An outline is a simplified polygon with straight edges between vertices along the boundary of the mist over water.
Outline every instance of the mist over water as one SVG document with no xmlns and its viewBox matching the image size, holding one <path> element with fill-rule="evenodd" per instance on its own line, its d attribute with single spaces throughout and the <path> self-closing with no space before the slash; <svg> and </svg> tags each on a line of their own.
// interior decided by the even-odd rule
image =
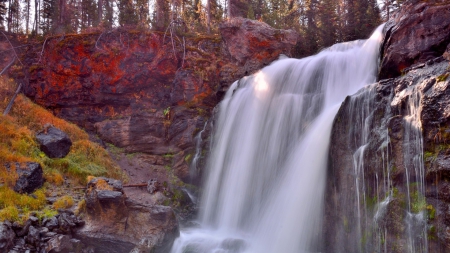
<svg viewBox="0 0 450 253">
<path fill-rule="evenodd" d="M 382 37 L 381 25 L 369 39 L 337 44 L 313 56 L 302 59 L 280 59 L 251 76 L 246 77 L 233 84 L 220 104 L 218 118 L 215 124 L 212 147 L 205 170 L 206 178 L 200 202 L 199 227 L 182 229 L 180 238 L 176 240 L 172 249 L 172 253 L 229 253 L 233 252 L 260 253 L 319 252 L 317 246 L 321 244 L 321 231 L 328 150 L 332 123 L 339 107 L 346 96 L 353 94 L 366 85 L 375 82 L 377 73 L 379 49 Z"/>
</svg>

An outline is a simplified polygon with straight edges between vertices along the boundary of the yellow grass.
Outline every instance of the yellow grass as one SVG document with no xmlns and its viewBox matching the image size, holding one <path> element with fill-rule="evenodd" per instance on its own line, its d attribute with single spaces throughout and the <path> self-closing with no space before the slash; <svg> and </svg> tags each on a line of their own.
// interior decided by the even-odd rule
<svg viewBox="0 0 450 253">
<path fill-rule="evenodd" d="M 72 197 L 67 195 L 57 199 L 53 204 L 53 208 L 57 210 L 58 209 L 65 209 L 70 208 L 74 205 L 74 201 Z"/>
</svg>

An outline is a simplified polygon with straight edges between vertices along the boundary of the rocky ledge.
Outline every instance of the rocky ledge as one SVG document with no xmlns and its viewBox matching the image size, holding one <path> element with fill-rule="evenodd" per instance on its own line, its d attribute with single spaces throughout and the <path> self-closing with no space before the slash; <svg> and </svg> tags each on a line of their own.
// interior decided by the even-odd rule
<svg viewBox="0 0 450 253">
<path fill-rule="evenodd" d="M 170 249 L 175 238 L 179 236 L 178 223 L 172 208 L 166 206 L 138 203 L 128 198 L 124 192 L 121 181 L 105 178 L 95 178 L 88 183 L 85 197 L 86 203 L 84 215 L 85 225 L 76 232 L 76 237 L 80 239 L 82 243 L 100 253 L 116 253 L 131 252 L 135 253 L 154 252 L 168 252 Z"/>
</svg>

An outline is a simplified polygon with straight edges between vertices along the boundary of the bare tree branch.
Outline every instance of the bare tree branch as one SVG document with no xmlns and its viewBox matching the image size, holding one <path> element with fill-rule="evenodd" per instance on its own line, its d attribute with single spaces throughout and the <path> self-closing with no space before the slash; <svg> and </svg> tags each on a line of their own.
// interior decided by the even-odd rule
<svg viewBox="0 0 450 253">
<path fill-rule="evenodd" d="M 43 55 L 44 49 L 47 41 L 49 37 L 47 37 L 44 42 L 40 55 L 38 62 L 39 63 L 40 63 L 42 55 Z"/>
<path fill-rule="evenodd" d="M 0 72 L 0 76 L 13 64 L 16 58 L 15 56 L 8 65 Z"/>
<path fill-rule="evenodd" d="M 8 105 L 3 113 L 3 115 L 7 115 L 11 109 L 13 104 L 16 97 L 20 91 L 22 86 L 22 84 L 20 83 L 17 89 Z"/>
<path fill-rule="evenodd" d="M 96 49 L 101 50 L 103 49 L 98 48 L 97 43 L 98 45 L 98 42 L 104 33 L 104 30 L 100 35 L 96 42 L 95 47 Z"/>
</svg>

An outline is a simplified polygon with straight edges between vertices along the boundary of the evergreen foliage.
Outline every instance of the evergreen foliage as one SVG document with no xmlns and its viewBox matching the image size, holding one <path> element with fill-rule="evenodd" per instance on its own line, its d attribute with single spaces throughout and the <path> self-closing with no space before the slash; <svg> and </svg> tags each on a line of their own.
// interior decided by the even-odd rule
<svg viewBox="0 0 450 253">
<path fill-rule="evenodd" d="M 0 29 L 5 29 L 4 24 L 6 20 L 6 15 L 7 11 L 6 4 L 7 0 L 0 0 Z"/>
</svg>

